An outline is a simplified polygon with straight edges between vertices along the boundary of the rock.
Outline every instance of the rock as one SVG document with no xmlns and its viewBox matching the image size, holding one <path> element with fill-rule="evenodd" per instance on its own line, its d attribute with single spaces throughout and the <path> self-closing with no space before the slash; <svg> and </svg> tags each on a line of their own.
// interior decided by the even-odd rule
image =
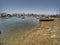
<svg viewBox="0 0 60 45">
<path fill-rule="evenodd" d="M 50 37 L 52 38 L 56 38 L 56 35 L 55 34 Z"/>
<path fill-rule="evenodd" d="M 0 33 L 1 35 L 1 30 Z"/>
<path fill-rule="evenodd" d="M 60 39 L 60 36 L 54 34 L 54 35 L 51 36 L 51 38 Z"/>
</svg>

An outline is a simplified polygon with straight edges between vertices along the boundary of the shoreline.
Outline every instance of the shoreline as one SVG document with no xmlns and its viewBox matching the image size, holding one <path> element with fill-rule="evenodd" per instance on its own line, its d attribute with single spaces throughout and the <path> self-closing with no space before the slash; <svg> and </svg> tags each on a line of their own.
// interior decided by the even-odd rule
<svg viewBox="0 0 60 45">
<path fill-rule="evenodd" d="M 4 44 L 9 45 L 56 45 L 54 44 L 59 45 L 60 44 L 60 40 L 59 42 L 57 37 L 57 39 L 54 38 L 57 36 L 59 36 L 60 32 L 59 34 L 60 30 L 59 32 L 60 28 L 59 29 L 60 25 L 60 22 L 59 24 L 60 20 L 56 19 L 53 21 L 47 21 L 49 22 L 43 21 L 40 23 L 35 27 L 30 30 L 26 31 L 25 33 L 20 36 L 21 35 L 17 35 L 17 38 L 16 36 L 7 40 L 8 41 L 4 42 Z"/>
</svg>

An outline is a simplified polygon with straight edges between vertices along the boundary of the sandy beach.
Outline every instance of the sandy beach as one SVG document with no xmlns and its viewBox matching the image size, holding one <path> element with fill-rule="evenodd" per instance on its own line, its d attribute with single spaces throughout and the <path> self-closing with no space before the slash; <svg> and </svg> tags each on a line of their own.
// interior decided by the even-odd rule
<svg viewBox="0 0 60 45">
<path fill-rule="evenodd" d="M 54 21 L 49 22 L 51 21 L 48 22 L 41 22 L 41 26 L 36 29 L 36 31 L 34 31 L 27 36 L 25 38 L 20 44 L 21 45 L 59 45 L 60 43 L 60 32 L 59 34 L 60 30 L 60 27 L 59 29 L 60 25 L 59 23 L 60 21 L 56 20 Z"/>
</svg>

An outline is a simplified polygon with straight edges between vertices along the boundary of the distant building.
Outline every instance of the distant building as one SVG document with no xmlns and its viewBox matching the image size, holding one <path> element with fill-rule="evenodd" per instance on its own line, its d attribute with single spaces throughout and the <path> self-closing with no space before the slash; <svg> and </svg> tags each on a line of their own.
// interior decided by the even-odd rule
<svg viewBox="0 0 60 45">
<path fill-rule="evenodd" d="M 8 15 L 5 13 L 1 13 L 1 17 L 6 17 Z"/>
</svg>

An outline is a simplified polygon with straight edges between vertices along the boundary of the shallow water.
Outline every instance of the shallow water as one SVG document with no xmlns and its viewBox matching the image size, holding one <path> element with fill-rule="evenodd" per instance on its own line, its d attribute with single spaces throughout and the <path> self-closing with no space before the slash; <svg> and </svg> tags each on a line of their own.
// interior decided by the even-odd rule
<svg viewBox="0 0 60 45">
<path fill-rule="evenodd" d="M 36 26 L 37 24 L 38 26 L 39 20 L 35 18 L 37 17 L 29 16 L 31 17 L 27 16 L 22 16 L 20 17 L 12 17 L 4 18 L 0 18 L 0 29 L 1 33 L 0 37 L 2 38 L 1 41 L 6 40 L 4 39 L 9 39 L 12 35 L 15 36 L 17 34 L 21 34 L 25 32 L 26 31 L 30 30 Z"/>
</svg>

